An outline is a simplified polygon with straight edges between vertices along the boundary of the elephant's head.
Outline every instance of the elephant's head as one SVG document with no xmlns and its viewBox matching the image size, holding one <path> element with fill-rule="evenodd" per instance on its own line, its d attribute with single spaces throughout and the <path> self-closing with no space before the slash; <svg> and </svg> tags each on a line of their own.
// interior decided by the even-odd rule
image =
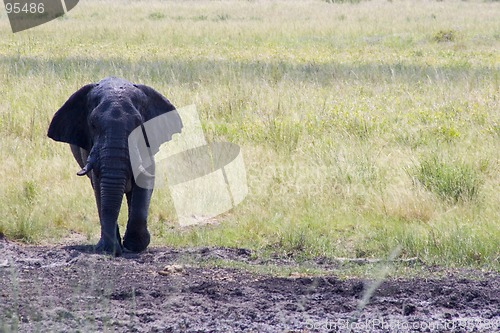
<svg viewBox="0 0 500 333">
<path fill-rule="evenodd" d="M 79 161 L 82 168 L 77 174 L 81 176 L 88 173 L 95 191 L 101 224 L 101 238 L 100 245 L 103 250 L 114 252 L 118 251 L 116 241 L 120 242 L 120 236 L 116 232 L 116 223 L 122 199 L 125 192 L 133 190 L 134 182 L 130 162 L 128 137 L 133 130 L 139 127 L 145 122 L 168 112 L 172 112 L 176 116 L 168 118 L 176 122 L 169 130 L 175 129 L 174 133 L 180 132 L 182 123 L 173 106 L 167 99 L 150 87 L 143 85 L 133 84 L 125 80 L 116 78 L 106 78 L 97 83 L 85 85 L 73 94 L 55 114 L 48 130 L 48 136 L 54 140 L 68 143 L 81 148 L 86 154 L 86 161 Z M 156 145 L 149 148 L 154 155 L 158 150 L 162 140 L 153 140 Z M 127 234 L 131 228 L 131 213 L 133 202 L 129 202 L 129 223 L 127 227 Z M 169 139 L 173 133 L 163 136 L 165 141 Z M 135 207 L 136 211 L 144 210 L 144 207 Z M 144 175 L 151 176 L 148 171 L 144 170 Z M 149 206 L 148 197 L 144 205 Z"/>
</svg>

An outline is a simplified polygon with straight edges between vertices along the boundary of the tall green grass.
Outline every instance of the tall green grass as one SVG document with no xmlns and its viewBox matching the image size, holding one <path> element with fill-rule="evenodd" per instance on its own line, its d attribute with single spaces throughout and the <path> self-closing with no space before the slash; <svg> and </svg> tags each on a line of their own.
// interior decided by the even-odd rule
<svg viewBox="0 0 500 333">
<path fill-rule="evenodd" d="M 78 232 L 94 243 L 100 230 L 89 180 L 75 176 L 78 167 L 66 146 L 46 139 L 46 130 L 53 114 L 78 87 L 111 75 L 150 85 L 168 97 L 177 107 L 196 103 L 209 141 L 232 141 L 242 147 L 249 181 L 249 195 L 239 207 L 217 218 L 216 224 L 186 228 L 178 227 L 168 189 L 157 189 L 152 200 L 149 222 L 156 245 L 193 246 L 237 246 L 297 257 L 325 256 L 384 257 L 399 245 L 405 257 L 417 256 L 429 264 L 480 267 L 498 270 L 500 231 L 499 169 L 500 127 L 500 74 L 498 52 L 500 45 L 499 3 L 474 1 L 413 2 L 409 1 L 369 1 L 340 3 L 321 1 L 247 1 L 143 2 L 90 0 L 82 2 L 63 18 L 24 32 L 11 35 L 5 13 L 0 14 L 0 136 L 0 233 L 29 242 L 59 242 L 70 232 Z M 123 228 L 126 216 L 124 207 L 119 221 Z"/>
<path fill-rule="evenodd" d="M 435 193 L 441 198 L 456 203 L 460 201 L 471 201 L 477 199 L 481 185 L 480 172 L 471 166 L 458 161 L 446 162 L 440 161 L 438 157 L 434 156 L 433 157 L 424 159 L 414 171 L 415 178 L 428 190 Z"/>
</svg>

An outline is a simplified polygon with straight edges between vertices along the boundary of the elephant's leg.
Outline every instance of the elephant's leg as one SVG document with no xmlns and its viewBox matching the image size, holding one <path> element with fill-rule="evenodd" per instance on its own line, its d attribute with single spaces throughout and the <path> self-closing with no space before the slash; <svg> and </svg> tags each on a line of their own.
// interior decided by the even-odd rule
<svg viewBox="0 0 500 333">
<path fill-rule="evenodd" d="M 116 229 L 117 240 L 118 242 L 116 246 L 119 248 L 113 247 L 115 248 L 109 248 L 109 246 L 106 246 L 103 238 L 101 238 L 95 247 L 95 251 L 99 253 L 101 252 L 106 253 L 111 253 L 116 255 L 117 256 L 121 255 L 122 251 L 122 246 L 120 234 L 118 225 L 117 224 Z"/>
<path fill-rule="evenodd" d="M 152 193 L 152 189 L 144 189 L 134 184 L 131 191 L 126 194 L 128 206 L 128 211 L 129 215 L 127 224 L 127 228 L 124 236 L 123 245 L 126 249 L 135 252 L 139 252 L 146 249 L 150 242 L 150 235 L 147 229 L 147 219 L 150 200 Z"/>
</svg>

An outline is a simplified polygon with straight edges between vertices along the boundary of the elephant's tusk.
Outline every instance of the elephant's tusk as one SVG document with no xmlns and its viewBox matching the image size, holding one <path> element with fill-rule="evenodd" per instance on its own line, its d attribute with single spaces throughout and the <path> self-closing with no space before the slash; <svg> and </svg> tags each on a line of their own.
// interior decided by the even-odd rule
<svg viewBox="0 0 500 333">
<path fill-rule="evenodd" d="M 89 162 L 78 172 L 77 173 L 78 176 L 83 176 L 89 173 L 93 168 L 93 167 L 92 163 Z"/>
</svg>

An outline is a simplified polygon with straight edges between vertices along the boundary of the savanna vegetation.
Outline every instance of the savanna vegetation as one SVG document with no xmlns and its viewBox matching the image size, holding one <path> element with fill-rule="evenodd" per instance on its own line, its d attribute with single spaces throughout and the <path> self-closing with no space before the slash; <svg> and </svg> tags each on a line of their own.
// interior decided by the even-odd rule
<svg viewBox="0 0 500 333">
<path fill-rule="evenodd" d="M 182 228 L 177 223 L 167 187 L 154 192 L 149 221 L 155 245 L 246 247 L 260 254 L 292 255 L 296 258 L 327 257 L 386 257 L 397 248 L 401 258 L 417 257 L 426 264 L 453 267 L 472 267 L 498 271 L 500 267 L 500 39 L 500 3 L 496 1 L 333 1 L 311 0 L 283 1 L 113 1 L 83 0 L 64 17 L 30 30 L 12 34 L 4 10 L 0 14 L 0 232 L 10 238 L 32 243 L 54 243 L 73 233 L 85 235 L 89 243 L 97 241 L 99 229 L 94 197 L 88 180 L 75 175 L 79 169 L 67 145 L 50 141 L 45 135 L 53 114 L 77 88 L 107 76 L 117 76 L 152 86 L 170 99 L 176 106 L 197 105 L 208 140 L 233 142 L 242 147 L 248 178 L 249 193 L 245 201 L 228 213 L 216 218 L 218 223 Z M 120 224 L 124 225 L 126 215 L 121 213 Z"/>
</svg>

